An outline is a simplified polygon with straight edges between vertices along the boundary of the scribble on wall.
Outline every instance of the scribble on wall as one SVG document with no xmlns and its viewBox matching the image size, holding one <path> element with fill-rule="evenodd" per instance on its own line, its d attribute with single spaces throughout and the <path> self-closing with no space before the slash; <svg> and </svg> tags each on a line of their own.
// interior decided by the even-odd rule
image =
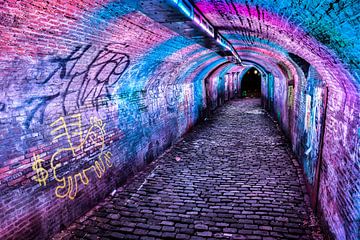
<svg viewBox="0 0 360 240">
<path fill-rule="evenodd" d="M 177 108 L 176 107 L 176 105 L 181 94 L 181 90 L 177 84 L 169 84 L 166 86 L 165 93 L 165 97 L 168 108 L 169 109 Z"/>
<path fill-rule="evenodd" d="M 34 159 L 34 163 L 32 165 L 32 169 L 36 172 L 36 176 L 34 178 L 35 181 L 39 183 L 40 186 L 44 185 L 45 186 L 46 186 L 46 182 L 49 176 L 49 173 L 42 165 L 45 161 L 38 155 L 33 154 Z"/>
<path fill-rule="evenodd" d="M 274 108 L 274 78 L 272 74 L 269 74 L 268 79 L 268 107 L 271 113 L 272 112 L 274 111 L 273 106 Z"/>
<path fill-rule="evenodd" d="M 311 110 L 307 124 L 308 124 L 307 133 L 306 148 L 304 162 L 304 168 L 307 175 L 310 183 L 314 184 L 316 174 L 316 170 L 318 162 L 318 158 L 320 153 L 321 130 L 323 122 L 324 102 L 323 104 L 324 94 L 324 89 L 319 87 L 314 88 L 314 97 L 311 106 Z"/>
<path fill-rule="evenodd" d="M 178 84 L 174 83 L 168 83 L 162 84 L 160 79 L 156 78 L 152 83 L 147 86 L 146 95 L 146 104 L 148 112 L 149 118 L 149 123 L 154 123 L 156 119 L 160 116 L 161 112 L 161 105 L 166 101 L 166 106 L 168 111 L 173 112 L 171 111 L 176 111 L 178 102 L 181 96 L 182 90 Z"/>
<path fill-rule="evenodd" d="M 320 154 L 320 146 L 322 130 L 322 127 L 324 123 L 325 99 L 325 89 L 319 75 L 314 68 L 310 67 L 310 69 L 306 87 L 302 89 L 302 93 L 304 97 L 305 101 L 305 110 L 304 115 L 302 143 L 303 152 L 302 159 L 306 176 L 309 183 L 315 187 L 316 175 L 316 171 L 318 167 L 318 159 Z"/>
<path fill-rule="evenodd" d="M 308 132 L 310 127 L 311 115 L 311 99 L 312 99 L 311 95 L 306 94 L 308 95 L 306 95 L 305 112 L 304 129 Z"/>
<path fill-rule="evenodd" d="M 26 100 L 18 109 L 25 109 L 29 112 L 24 123 L 27 129 L 37 113 L 41 124 L 43 123 L 45 111 L 49 104 L 58 99 L 61 101 L 62 111 L 65 116 L 74 108 L 80 108 L 88 103 L 98 110 L 100 106 L 106 106 L 107 102 L 112 99 L 112 92 L 116 84 L 128 67 L 130 63 L 130 56 L 120 51 L 128 45 L 117 43 L 112 43 L 107 45 L 97 52 L 92 49 L 92 45 L 78 46 L 67 57 L 56 57 L 50 60 L 44 68 L 40 70 L 31 78 L 27 77 L 29 82 L 35 82 L 35 85 L 40 85 L 43 89 L 50 88 L 55 84 L 58 86 L 54 94 L 45 94 L 38 96 L 34 96 Z M 60 85 L 58 81 L 62 81 Z"/>
<path fill-rule="evenodd" d="M 0 111 L 5 111 L 6 105 L 4 103 L 0 102 Z"/>
<path fill-rule="evenodd" d="M 105 151 L 105 123 L 96 117 L 90 117 L 90 128 L 85 132 L 82 131 L 82 115 L 77 114 L 66 117 L 68 118 L 61 117 L 55 121 L 50 126 L 54 129 L 50 132 L 53 136 L 53 142 L 66 141 L 68 146 L 59 148 L 52 156 L 50 162 L 51 171 L 55 180 L 58 184 L 55 190 L 55 195 L 59 198 L 63 198 L 67 197 L 72 200 L 75 198 L 79 190 L 78 181 L 84 185 L 89 185 L 88 171 L 93 171 L 98 178 L 101 178 L 107 169 L 113 166 L 110 160 L 112 155 L 110 151 Z M 33 170 L 37 172 L 34 180 L 40 184 L 45 186 L 49 173 L 42 165 L 45 162 L 38 155 L 34 155 Z M 69 164 L 63 166 L 61 162 L 66 161 L 70 158 L 73 158 L 72 162 L 78 161 L 84 157 L 84 155 L 89 155 L 89 161 L 85 164 L 78 162 L 78 163 L 82 168 L 82 170 L 76 173 L 72 173 Z M 93 154 L 95 151 L 97 154 Z"/>
</svg>

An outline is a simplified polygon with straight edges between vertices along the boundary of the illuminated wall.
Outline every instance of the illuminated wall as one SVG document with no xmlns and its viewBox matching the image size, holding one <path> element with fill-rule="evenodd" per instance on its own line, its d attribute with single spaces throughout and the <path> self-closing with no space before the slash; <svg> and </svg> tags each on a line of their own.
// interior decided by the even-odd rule
<svg viewBox="0 0 360 240">
<path fill-rule="evenodd" d="M 112 191 L 128 177 L 153 160 L 195 124 L 204 114 L 206 103 L 205 78 L 214 68 L 235 67 L 218 55 L 169 30 L 132 8 L 133 1 L 84 1 L 75 3 L 68 1 L 5 1 L 0 10 L 0 49 L 2 53 L 0 57 L 0 143 L 1 152 L 0 171 L 0 223 L 0 234 L 3 238 L 29 239 L 36 238 L 43 239 L 59 231 L 87 211 Z M 214 88 L 218 88 L 221 84 L 215 83 Z"/>
<path fill-rule="evenodd" d="M 92 207 L 125 180 L 159 155 L 206 114 L 205 109 L 214 109 L 239 93 L 242 73 L 254 64 L 262 73 L 263 104 L 280 124 L 289 138 L 302 166 L 313 200 L 319 195 L 318 207 L 319 213 L 332 234 L 338 239 L 356 239 L 359 234 L 360 208 L 359 118 L 360 58 L 358 1 L 297 1 L 237 0 L 231 1 L 195 0 L 196 5 L 233 45 L 247 66 L 235 66 L 212 51 L 200 46 L 157 23 L 136 9 L 136 1 L 129 0 L 69 1 L 16 1 L 4 0 L 0 9 L 0 153 L 2 157 L 0 161 L 0 236 L 19 238 L 45 238 L 60 230 Z"/>
<path fill-rule="evenodd" d="M 303 167 L 312 200 L 318 196 L 318 214 L 336 239 L 358 239 L 360 215 L 360 177 L 359 112 L 360 66 L 359 21 L 358 14 L 360 7 L 359 1 L 271 1 L 259 0 L 253 1 L 237 0 L 233 1 L 195 0 L 196 5 L 205 15 L 235 46 L 243 60 L 250 60 L 264 67 L 269 74 L 263 78 L 263 103 L 280 123 L 284 131 L 289 137 Z M 316 168 L 321 160 L 321 166 L 317 177 Z M 316 188 L 316 181 L 320 181 L 318 194 Z M 320 135 L 324 134 L 322 143 Z"/>
</svg>

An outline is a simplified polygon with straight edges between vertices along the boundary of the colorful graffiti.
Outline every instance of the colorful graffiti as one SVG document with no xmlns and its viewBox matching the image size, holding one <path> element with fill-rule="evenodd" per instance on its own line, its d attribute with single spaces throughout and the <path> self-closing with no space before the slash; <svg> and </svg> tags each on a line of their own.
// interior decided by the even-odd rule
<svg viewBox="0 0 360 240">
<path fill-rule="evenodd" d="M 234 91 L 232 77 L 229 72 L 231 66 L 225 67 L 210 79 L 209 87 L 204 87 L 204 79 L 216 68 L 227 60 L 168 29 L 139 11 L 137 1 L 85 1 L 75 5 L 65 1 L 42 2 L 35 0 L 16 4 L 12 1 L 3 1 L 0 13 L 1 50 L 0 63 L 0 149 L 3 155 L 0 165 L 0 175 L 2 196 L 0 203 L 7 209 L 27 204 L 24 208 L 1 220 L 6 233 L 14 232 L 13 226 L 21 226 L 27 213 L 31 212 L 36 198 L 51 199 L 46 191 L 32 191 L 35 187 L 50 188 L 56 185 L 55 196 L 64 199 L 79 199 L 81 189 L 94 187 L 96 194 L 107 194 L 96 185 L 105 183 L 114 188 L 115 180 L 104 179 L 104 175 L 115 162 L 117 167 L 110 170 L 122 173 L 120 178 L 134 172 L 148 159 L 155 157 L 200 119 L 204 105 L 220 106 Z M 230 41 L 243 58 L 264 66 L 269 74 L 264 79 L 263 93 L 269 109 L 284 126 L 288 112 L 293 111 L 292 139 L 310 185 L 316 185 L 316 172 L 320 150 L 320 131 L 324 127 L 325 87 L 315 82 L 321 79 L 335 91 L 329 101 L 330 121 L 326 123 L 328 133 L 324 153 L 323 209 L 330 226 L 339 239 L 354 239 L 354 219 L 360 218 L 353 195 L 358 194 L 358 177 L 359 101 L 359 43 L 357 10 L 359 5 L 357 1 L 250 1 L 240 0 L 232 1 L 194 0 L 197 7 L 214 26 L 222 26 L 221 34 Z M 290 52 L 302 58 L 317 71 L 319 76 L 311 75 L 308 83 L 294 77 L 294 89 L 286 85 L 288 80 L 298 74 L 291 67 L 294 61 L 288 61 Z M 71 202 L 75 202 L 82 207 L 90 207 L 86 202 L 58 200 L 59 209 L 68 204 L 73 219 L 80 214 Z M 111 138 L 121 131 L 121 141 L 112 142 L 118 152 L 111 152 L 102 144 L 104 136 Z M 55 231 L 42 226 L 40 230 L 32 230 L 35 224 L 19 233 L 51 234 Z M 45 220 L 57 215 L 57 208 L 52 208 L 48 215 L 37 210 L 42 225 L 48 225 Z M 93 117 L 85 126 L 83 116 L 100 116 L 112 130 L 105 132 L 105 123 Z M 56 219 L 56 225 L 68 224 L 71 219 Z M 19 189 L 25 193 L 16 199 L 11 195 Z M 90 185 L 92 175 L 103 180 Z M 93 195 L 87 193 L 86 198 L 95 203 Z M 25 183 L 31 176 L 33 186 Z M 47 135 L 49 121 L 52 131 Z M 327 187 L 336 181 L 337 187 Z M 306 80 L 308 71 L 303 68 Z M 33 173 L 29 178 L 26 171 Z"/>
<path fill-rule="evenodd" d="M 110 160 L 112 155 L 111 152 L 105 150 L 105 136 L 106 138 L 105 123 L 96 117 L 90 117 L 90 126 L 86 132 L 82 131 L 82 114 L 77 114 L 66 117 L 68 118 L 61 117 L 49 125 L 54 129 L 50 132 L 53 136 L 53 142 L 57 142 L 63 140 L 67 142 L 68 146 L 60 148 L 53 154 L 50 161 L 51 171 L 53 173 L 53 177 L 58 184 L 55 190 L 56 197 L 61 198 L 67 197 L 72 200 L 75 198 L 79 190 L 78 182 L 80 182 L 84 185 L 88 185 L 89 181 L 88 172 L 92 171 L 99 179 L 103 176 L 107 168 L 113 167 Z M 40 184 L 46 186 L 46 181 L 49 176 L 49 171 L 42 167 L 44 161 L 38 155 L 34 155 L 33 169 L 36 173 L 34 180 Z M 69 157 L 73 158 L 72 164 L 81 165 L 83 169 L 79 172 L 70 174 L 67 166 L 63 164 L 64 160 L 68 160 Z M 89 159 L 85 165 L 83 162 L 84 155 L 88 155 Z M 78 141 L 76 144 L 75 139 Z M 67 170 L 65 172 L 63 168 Z"/>
<path fill-rule="evenodd" d="M 304 128 L 306 132 L 308 132 L 310 127 L 311 117 L 311 110 L 312 112 L 311 103 L 311 99 L 312 99 L 311 95 L 307 94 L 306 93 L 305 102 L 305 113 Z"/>
<path fill-rule="evenodd" d="M 268 111 L 269 109 L 272 113 L 274 110 L 273 111 L 274 107 L 274 77 L 271 73 L 267 76 L 268 92 L 267 94 L 268 98 Z"/>
<path fill-rule="evenodd" d="M 22 4 L 18 6 L 25 17 L 6 21 L 7 29 L 0 29 L 3 41 L 0 47 L 5 53 L 0 58 L 0 123 L 0 147 L 5 157 L 0 164 L 1 197 L 0 204 L 9 209 L 15 205 L 22 205 L 21 213 L 11 213 L 0 219 L 5 230 L 0 229 L 0 234 L 12 235 L 14 223 L 20 225 L 38 204 L 37 200 L 43 198 L 47 211 L 35 211 L 41 219 L 39 224 L 32 224 L 16 231 L 16 235 L 30 239 L 35 235 L 45 239 L 58 230 L 61 225 L 67 225 L 94 205 L 120 182 L 154 159 L 194 125 L 201 118 L 205 96 L 203 89 L 204 78 L 217 66 L 228 61 L 217 54 L 165 28 L 150 18 L 130 7 L 126 3 L 136 6 L 133 1 L 103 1 L 97 2 L 85 0 L 79 4 L 73 5 L 63 2 L 43 3 L 40 15 L 52 22 L 61 24 L 55 28 L 47 25 L 49 21 L 35 21 L 31 16 L 39 10 L 40 2 Z M 15 26 L 35 28 L 31 31 L 21 31 L 21 38 L 12 31 Z M 66 217 L 57 218 L 58 210 L 66 208 L 70 213 Z M 53 8 L 64 10 L 67 14 L 53 14 Z M 23 191 L 20 197 L 13 199 L 12 192 Z M 87 116 L 98 116 L 103 122 L 98 119 L 88 120 Z M 8 6 L 6 1 L 0 12 L 6 10 Z"/>
<path fill-rule="evenodd" d="M 309 182 L 312 186 L 316 185 L 315 179 L 318 166 L 321 144 L 321 139 L 323 132 L 322 128 L 324 123 L 325 99 L 325 94 L 324 85 L 317 72 L 310 66 L 309 76 L 307 81 L 306 88 L 303 89 L 303 93 L 305 94 L 305 113 L 303 125 L 304 133 L 302 141 L 303 142 L 304 154 L 302 158 L 305 173 Z"/>
</svg>

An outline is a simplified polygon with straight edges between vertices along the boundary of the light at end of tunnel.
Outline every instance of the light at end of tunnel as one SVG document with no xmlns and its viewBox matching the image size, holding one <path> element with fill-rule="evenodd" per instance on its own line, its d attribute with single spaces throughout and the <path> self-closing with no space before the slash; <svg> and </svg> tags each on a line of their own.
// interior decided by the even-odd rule
<svg viewBox="0 0 360 240">
<path fill-rule="evenodd" d="M 258 71 L 256 70 L 254 70 L 254 74 L 258 74 Z"/>
</svg>

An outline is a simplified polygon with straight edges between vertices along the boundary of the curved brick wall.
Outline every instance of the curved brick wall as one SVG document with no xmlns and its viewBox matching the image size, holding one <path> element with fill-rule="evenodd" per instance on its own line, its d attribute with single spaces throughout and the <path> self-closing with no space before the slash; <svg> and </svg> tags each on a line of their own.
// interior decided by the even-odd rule
<svg viewBox="0 0 360 240">
<path fill-rule="evenodd" d="M 57 232 L 87 211 L 113 190 L 130 175 L 136 172 L 159 155 L 191 127 L 201 116 L 205 107 L 205 89 L 201 80 L 213 69 L 227 61 L 214 53 L 170 31 L 131 7 L 131 1 L 127 4 L 117 1 L 79 1 L 75 4 L 65 1 L 53 1 L 46 3 L 42 1 L 5 1 L 0 11 L 2 37 L 0 45 L 2 53 L 0 61 L 1 144 L 0 179 L 1 237 L 20 239 L 43 238 Z"/>
<path fill-rule="evenodd" d="M 5 0 L 0 7 L 0 51 L 7 54 L 0 54 L 0 159 L 0 234 L 5 239 L 43 239 L 57 232 L 90 209 L 129 177 L 158 156 L 211 110 L 238 94 L 242 75 L 251 66 L 236 66 L 212 51 L 200 46 L 159 24 L 136 9 L 136 1 L 91 0 L 71 1 L 15 1 Z M 193 1 L 209 20 L 231 41 L 243 60 L 257 63 L 263 74 L 262 90 L 264 106 L 273 114 L 289 137 L 303 167 L 312 199 L 318 196 L 317 209 L 326 226 L 336 239 L 356 239 L 359 233 L 360 206 L 359 181 L 359 50 L 358 11 L 360 4 L 355 1 L 303 1 L 299 6 L 298 1 L 206 1 Z"/>
<path fill-rule="evenodd" d="M 243 59 L 251 60 L 260 64 L 273 74 L 263 84 L 264 103 L 278 120 L 292 141 L 293 149 L 297 154 L 302 165 L 313 198 L 319 195 L 317 207 L 318 212 L 334 237 L 338 239 L 357 239 L 359 235 L 360 206 L 359 167 L 359 88 L 360 84 L 359 71 L 359 48 L 358 39 L 360 34 L 358 30 L 359 23 L 357 15 L 360 5 L 357 1 L 244 1 L 240 0 L 230 1 L 195 0 L 196 5 L 215 26 L 219 26 L 223 33 L 234 45 Z M 310 68 L 305 71 L 291 58 L 291 54 L 295 54 L 310 63 Z M 272 99 L 268 96 L 269 82 L 274 86 Z M 318 194 L 312 191 L 316 186 L 316 181 L 320 181 Z M 321 161 L 320 173 L 316 173 L 316 166 Z M 321 132 L 324 132 L 323 144 L 321 140 Z"/>
</svg>

